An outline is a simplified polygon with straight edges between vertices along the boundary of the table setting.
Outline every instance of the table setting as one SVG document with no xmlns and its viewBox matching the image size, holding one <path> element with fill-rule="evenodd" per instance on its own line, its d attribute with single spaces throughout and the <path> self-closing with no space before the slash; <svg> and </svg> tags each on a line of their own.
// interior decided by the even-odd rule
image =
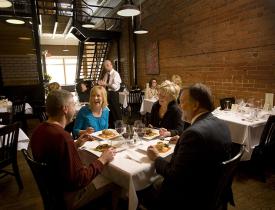
<svg viewBox="0 0 275 210">
<path fill-rule="evenodd" d="M 174 150 L 175 145 L 169 143 L 169 138 L 160 138 L 159 134 L 154 133 L 157 129 L 152 130 L 154 138 L 145 138 L 150 136 L 146 133 L 150 128 L 146 128 L 144 124 L 140 121 L 135 121 L 134 125 L 128 125 L 120 121 L 116 121 L 115 125 L 115 129 L 105 129 L 111 131 L 106 134 L 113 132 L 115 133 L 115 137 L 97 138 L 100 133 L 94 134 L 90 134 L 96 139 L 93 141 L 87 142 L 79 149 L 86 152 L 84 159 L 89 162 L 93 156 L 99 157 L 104 149 L 102 150 L 97 150 L 103 146 L 103 148 L 115 147 L 116 151 L 116 155 L 113 161 L 111 161 L 103 171 L 102 176 L 112 181 L 125 189 L 129 197 L 128 209 L 132 210 L 137 208 L 138 202 L 136 191 L 141 190 L 149 186 L 159 175 L 156 174 L 153 162 L 147 157 L 147 150 L 148 146 L 152 145 L 156 146 L 159 151 L 160 156 L 164 158 L 170 158 Z M 103 132 L 103 134 L 107 132 Z"/>
</svg>

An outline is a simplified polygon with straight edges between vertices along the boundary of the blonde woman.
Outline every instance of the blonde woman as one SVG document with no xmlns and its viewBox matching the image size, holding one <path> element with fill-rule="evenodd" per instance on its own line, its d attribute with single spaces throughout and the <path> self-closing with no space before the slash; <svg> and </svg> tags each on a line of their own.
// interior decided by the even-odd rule
<svg viewBox="0 0 275 210">
<path fill-rule="evenodd" d="M 75 124 L 73 130 L 74 135 L 79 136 L 85 133 L 91 133 L 97 131 L 103 130 L 108 128 L 109 113 L 109 109 L 107 107 L 107 93 L 105 88 L 101 86 L 95 86 L 91 89 L 90 94 L 89 105 L 82 107 L 78 113 L 76 119 Z"/>
<path fill-rule="evenodd" d="M 164 137 L 171 136 L 180 135 L 184 129 L 184 125 L 185 125 L 181 118 L 182 117 L 182 113 L 178 106 L 177 102 L 176 101 L 178 97 L 180 91 L 180 87 L 174 83 L 168 80 L 165 80 L 158 88 L 158 96 L 159 100 L 156 102 L 154 104 L 151 111 L 151 117 L 150 122 L 149 122 L 151 126 L 160 128 L 160 135 Z"/>
<path fill-rule="evenodd" d="M 175 75 L 172 75 L 171 81 L 178 85 L 181 89 L 183 86 L 181 77 L 179 75 L 173 74 Z"/>
<path fill-rule="evenodd" d="M 58 90 L 62 88 L 61 87 L 60 84 L 56 82 L 51 82 L 53 83 L 49 83 L 48 86 L 48 91 L 50 92 L 54 90 Z"/>
</svg>

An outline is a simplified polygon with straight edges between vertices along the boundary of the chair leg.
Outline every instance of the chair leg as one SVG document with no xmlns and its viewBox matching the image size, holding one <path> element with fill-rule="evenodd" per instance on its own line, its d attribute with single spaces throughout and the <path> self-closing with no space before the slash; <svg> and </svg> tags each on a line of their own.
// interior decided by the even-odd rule
<svg viewBox="0 0 275 210">
<path fill-rule="evenodd" d="M 24 188 L 23 185 L 19 171 L 19 170 L 17 162 L 13 162 L 12 165 L 13 170 L 15 175 L 16 181 L 18 185 L 20 190 L 22 190 Z"/>
</svg>

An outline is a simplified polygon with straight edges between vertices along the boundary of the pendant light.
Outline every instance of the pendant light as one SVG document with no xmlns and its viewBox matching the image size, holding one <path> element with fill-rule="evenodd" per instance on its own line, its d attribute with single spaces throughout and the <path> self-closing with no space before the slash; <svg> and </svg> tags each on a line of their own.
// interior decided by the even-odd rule
<svg viewBox="0 0 275 210">
<path fill-rule="evenodd" d="M 140 11 L 137 6 L 135 6 L 132 2 L 132 0 L 126 0 L 124 5 L 121 7 L 117 13 L 119 16 L 130 17 L 132 16 L 136 16 L 140 14 Z"/>
<path fill-rule="evenodd" d="M 142 12 L 141 7 L 141 1 L 140 3 L 140 11 L 139 20 L 139 24 L 135 31 L 133 32 L 136 34 L 147 34 L 148 32 L 148 30 L 144 29 L 141 24 L 141 14 L 142 14 L 141 10 Z"/>
<path fill-rule="evenodd" d="M 0 0 L 0 8 L 8 8 L 12 6 L 12 3 L 10 1 L 6 0 Z"/>
</svg>

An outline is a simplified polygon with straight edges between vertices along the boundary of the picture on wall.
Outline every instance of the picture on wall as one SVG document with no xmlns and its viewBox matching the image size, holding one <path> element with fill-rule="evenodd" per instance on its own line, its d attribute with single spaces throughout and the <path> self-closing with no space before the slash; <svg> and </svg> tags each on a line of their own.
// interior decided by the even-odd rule
<svg viewBox="0 0 275 210">
<path fill-rule="evenodd" d="M 150 43 L 148 46 L 146 54 L 146 74 L 153 74 L 151 75 L 159 74 L 159 48 L 158 41 L 157 41 Z"/>
</svg>

